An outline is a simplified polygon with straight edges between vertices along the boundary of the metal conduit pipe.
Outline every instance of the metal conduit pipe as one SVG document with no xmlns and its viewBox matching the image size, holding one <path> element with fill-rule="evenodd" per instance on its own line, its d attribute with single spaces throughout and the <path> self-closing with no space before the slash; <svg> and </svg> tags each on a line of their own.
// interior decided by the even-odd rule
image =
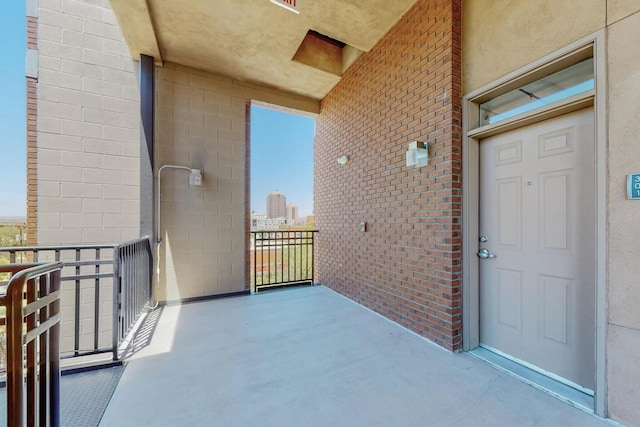
<svg viewBox="0 0 640 427">
<path fill-rule="evenodd" d="M 156 192 L 156 209 L 157 221 L 156 244 L 156 273 L 157 283 L 156 288 L 159 288 L 160 262 L 160 248 L 163 240 L 161 236 L 161 174 L 164 169 L 175 169 L 186 170 L 190 172 L 189 181 L 189 185 L 197 186 L 201 186 L 202 182 L 202 174 L 200 169 L 194 169 L 184 166 L 167 164 L 160 167 L 157 174 Z M 155 300 L 155 291 L 152 296 L 152 301 L 155 301 L 154 308 L 158 304 Z"/>
</svg>

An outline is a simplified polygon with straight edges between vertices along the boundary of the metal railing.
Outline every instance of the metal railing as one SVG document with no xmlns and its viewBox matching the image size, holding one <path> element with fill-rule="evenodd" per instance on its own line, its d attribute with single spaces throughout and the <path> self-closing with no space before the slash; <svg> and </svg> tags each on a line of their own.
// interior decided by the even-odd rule
<svg viewBox="0 0 640 427">
<path fill-rule="evenodd" d="M 60 351 L 62 359 L 67 358 L 106 353 L 112 353 L 113 361 L 118 360 L 118 348 L 124 337 L 130 330 L 150 299 L 152 267 L 152 254 L 149 238 L 143 238 L 120 244 L 94 245 L 10 247 L 0 248 L 0 255 L 8 253 L 10 262 L 23 261 L 29 262 L 60 261 L 64 263 L 61 278 L 61 336 Z"/>
<path fill-rule="evenodd" d="M 60 425 L 60 365 L 59 346 L 60 324 L 60 287 L 62 262 L 54 262 L 47 264 L 13 264 L 0 266 L 0 273 L 10 274 L 11 278 L 0 299 L 0 303 L 6 311 L 7 365 L 7 424 L 11 426 Z"/>
<path fill-rule="evenodd" d="M 251 286 L 253 290 L 257 292 L 262 289 L 297 284 L 313 284 L 314 278 L 314 265 L 313 261 L 314 251 L 314 236 L 317 230 L 294 231 L 276 230 L 272 231 L 250 231 Z"/>
<path fill-rule="evenodd" d="M 118 357 L 118 348 L 135 324 L 141 314 L 150 302 L 152 287 L 152 277 L 153 259 L 150 239 L 144 238 L 135 240 L 118 245 L 114 251 L 115 280 L 114 305 L 114 312 L 119 314 L 113 318 L 113 342 L 114 360 Z"/>
</svg>

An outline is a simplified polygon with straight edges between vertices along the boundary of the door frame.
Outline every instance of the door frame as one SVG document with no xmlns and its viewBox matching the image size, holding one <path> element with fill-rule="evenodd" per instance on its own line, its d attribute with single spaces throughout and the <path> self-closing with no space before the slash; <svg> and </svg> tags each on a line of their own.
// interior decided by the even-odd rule
<svg viewBox="0 0 640 427">
<path fill-rule="evenodd" d="M 605 31 L 600 30 L 476 90 L 463 97 L 463 198 L 462 202 L 463 208 L 463 284 L 462 288 L 463 304 L 463 350 L 470 351 L 479 345 L 480 326 L 479 263 L 476 254 L 479 249 L 479 215 L 480 139 L 592 106 L 594 110 L 596 166 L 595 170 L 596 206 L 596 277 L 595 374 L 595 414 L 606 417 L 606 367 L 605 363 L 606 339 L 606 268 L 607 246 L 606 211 L 607 188 L 606 183 L 607 142 L 606 121 L 606 74 Z M 542 107 L 495 124 L 478 127 L 480 103 L 540 78 L 552 72 L 558 71 L 576 62 L 592 55 L 594 59 L 595 90 L 566 99 L 560 103 Z"/>
</svg>

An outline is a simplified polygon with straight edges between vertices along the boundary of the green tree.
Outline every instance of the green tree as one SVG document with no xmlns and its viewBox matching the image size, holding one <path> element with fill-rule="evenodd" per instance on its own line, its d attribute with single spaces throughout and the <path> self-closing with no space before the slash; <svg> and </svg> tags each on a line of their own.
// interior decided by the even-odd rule
<svg viewBox="0 0 640 427">
<path fill-rule="evenodd" d="M 22 242 L 15 237 L 19 236 L 24 236 L 25 234 L 24 228 L 19 227 L 14 225 L 0 225 L 0 247 L 20 246 Z"/>
</svg>

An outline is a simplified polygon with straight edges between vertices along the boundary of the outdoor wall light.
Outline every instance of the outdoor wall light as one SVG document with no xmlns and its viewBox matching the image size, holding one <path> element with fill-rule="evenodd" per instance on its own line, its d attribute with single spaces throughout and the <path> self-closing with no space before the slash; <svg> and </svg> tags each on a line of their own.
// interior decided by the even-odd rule
<svg viewBox="0 0 640 427">
<path fill-rule="evenodd" d="M 202 174 L 200 169 L 191 169 L 190 172 L 189 181 L 189 185 L 196 186 L 201 186 L 202 184 Z"/>
<path fill-rule="evenodd" d="M 409 143 L 408 149 L 406 153 L 406 166 L 412 166 L 415 168 L 423 167 L 428 165 L 428 146 L 426 142 L 418 141 L 413 141 Z"/>
<path fill-rule="evenodd" d="M 342 165 L 346 165 L 349 161 L 350 160 L 348 156 L 346 155 L 341 155 L 337 160 L 338 164 Z"/>
</svg>

